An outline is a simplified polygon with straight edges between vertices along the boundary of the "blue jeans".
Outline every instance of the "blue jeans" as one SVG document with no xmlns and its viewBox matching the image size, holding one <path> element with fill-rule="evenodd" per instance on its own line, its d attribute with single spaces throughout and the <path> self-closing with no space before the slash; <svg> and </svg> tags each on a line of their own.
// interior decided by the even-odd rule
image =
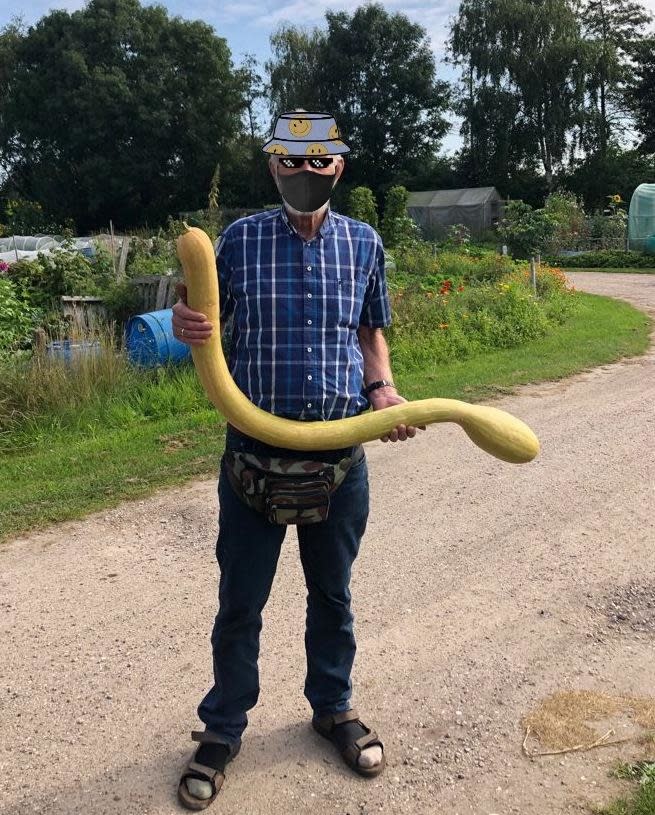
<svg viewBox="0 0 655 815">
<path fill-rule="evenodd" d="M 237 746 L 247 725 L 247 711 L 257 703 L 259 692 L 258 655 L 263 609 L 268 599 L 287 527 L 269 523 L 264 516 L 244 504 L 230 485 L 222 461 L 219 479 L 219 531 L 216 552 L 220 569 L 219 606 L 212 635 L 214 685 L 201 702 L 198 713 L 206 728 L 224 739 L 226 744 Z M 343 483 L 332 496 L 328 518 L 323 522 L 298 527 L 299 550 L 307 588 L 307 610 L 305 640 L 307 671 L 304 691 L 316 717 L 349 710 L 352 688 L 350 676 L 356 650 L 349 586 L 352 565 L 357 555 L 368 517 L 369 501 L 367 464 L 364 458 L 351 468 Z M 228 431 L 227 449 L 261 451 L 260 444 Z M 329 457 L 317 455 L 319 459 L 329 461 Z"/>
</svg>

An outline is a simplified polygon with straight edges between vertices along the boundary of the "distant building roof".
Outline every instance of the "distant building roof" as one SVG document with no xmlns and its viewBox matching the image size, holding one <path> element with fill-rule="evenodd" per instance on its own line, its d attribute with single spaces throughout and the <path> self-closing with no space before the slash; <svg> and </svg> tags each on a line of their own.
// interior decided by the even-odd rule
<svg viewBox="0 0 655 815">
<path fill-rule="evenodd" d="M 451 189 L 430 191 L 410 192 L 407 207 L 438 207 L 473 206 L 486 203 L 491 200 L 502 200 L 495 187 L 481 187 L 477 188 Z"/>
</svg>

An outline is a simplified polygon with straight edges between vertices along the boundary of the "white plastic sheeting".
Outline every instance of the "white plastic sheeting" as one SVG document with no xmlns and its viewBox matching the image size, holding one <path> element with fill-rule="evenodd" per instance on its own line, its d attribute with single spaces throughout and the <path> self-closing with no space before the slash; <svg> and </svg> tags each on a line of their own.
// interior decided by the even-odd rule
<svg viewBox="0 0 655 815">
<path fill-rule="evenodd" d="M 65 239 L 61 236 L 49 236 L 45 235 L 29 236 L 16 236 L 0 238 L 0 260 L 10 264 L 23 259 L 33 260 L 41 253 L 48 255 L 62 246 Z M 94 256 L 96 251 L 93 237 L 79 237 L 72 239 L 72 243 L 76 250 L 87 256 Z"/>
</svg>

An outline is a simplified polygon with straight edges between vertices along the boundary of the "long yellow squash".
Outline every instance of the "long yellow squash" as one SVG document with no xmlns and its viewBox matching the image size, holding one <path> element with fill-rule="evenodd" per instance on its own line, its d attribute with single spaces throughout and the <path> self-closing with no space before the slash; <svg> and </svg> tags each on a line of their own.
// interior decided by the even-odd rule
<svg viewBox="0 0 655 815">
<path fill-rule="evenodd" d="M 219 292 L 214 251 L 210 238 L 200 228 L 190 227 L 177 240 L 177 250 L 184 272 L 187 289 L 187 301 L 190 308 L 206 315 L 214 330 L 209 341 L 202 346 L 191 346 L 194 363 L 208 397 L 231 424 L 244 433 L 271 445 L 297 450 L 325 450 L 346 447 L 384 436 L 400 424 L 419 426 L 439 422 L 455 422 L 463 428 L 474 443 L 490 454 L 510 463 L 523 463 L 532 460 L 539 452 L 539 440 L 526 424 L 507 413 L 496 408 L 473 405 L 456 400 L 436 398 L 414 401 L 344 419 L 320 422 L 295 421 L 272 415 L 254 405 L 240 390 L 230 375 L 221 346 L 219 315 Z"/>
</svg>

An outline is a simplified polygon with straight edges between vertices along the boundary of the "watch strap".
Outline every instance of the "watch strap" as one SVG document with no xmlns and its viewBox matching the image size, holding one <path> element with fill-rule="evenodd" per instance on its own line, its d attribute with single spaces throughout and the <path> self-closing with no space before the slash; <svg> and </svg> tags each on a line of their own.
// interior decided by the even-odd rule
<svg viewBox="0 0 655 815">
<path fill-rule="evenodd" d="M 378 380 L 371 383 L 364 388 L 364 395 L 369 395 L 373 391 L 385 387 L 395 387 L 394 383 L 390 380 L 382 379 L 383 380 Z"/>
</svg>

